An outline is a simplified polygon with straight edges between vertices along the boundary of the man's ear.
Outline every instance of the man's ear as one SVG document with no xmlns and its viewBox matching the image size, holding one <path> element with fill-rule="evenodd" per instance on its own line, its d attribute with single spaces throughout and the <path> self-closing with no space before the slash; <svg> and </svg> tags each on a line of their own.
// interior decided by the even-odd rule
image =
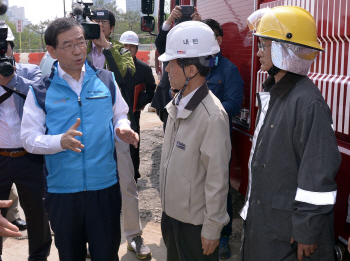
<svg viewBox="0 0 350 261">
<path fill-rule="evenodd" d="M 48 45 L 46 46 L 48 53 L 49 51 L 50 56 L 54 59 L 58 59 L 57 58 L 55 54 L 56 50 L 53 46 Z"/>
<path fill-rule="evenodd" d="M 187 66 L 189 67 L 189 71 L 190 77 L 193 77 L 198 71 L 197 67 L 196 66 L 192 64 L 192 65 Z"/>
<path fill-rule="evenodd" d="M 222 44 L 223 38 L 222 36 L 217 36 L 217 38 L 216 38 L 219 46 Z"/>
<path fill-rule="evenodd" d="M 109 34 L 112 34 L 114 30 L 114 27 L 116 26 L 110 26 L 110 29 L 111 33 Z"/>
</svg>

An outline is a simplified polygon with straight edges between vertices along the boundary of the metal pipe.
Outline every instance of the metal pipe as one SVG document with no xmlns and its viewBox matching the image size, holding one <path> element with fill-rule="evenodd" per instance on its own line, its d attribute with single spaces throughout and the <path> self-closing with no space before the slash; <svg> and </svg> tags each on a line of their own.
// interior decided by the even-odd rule
<svg viewBox="0 0 350 261">
<path fill-rule="evenodd" d="M 65 0 L 63 0 L 64 10 L 64 16 L 62 17 L 66 17 L 65 4 Z"/>
</svg>

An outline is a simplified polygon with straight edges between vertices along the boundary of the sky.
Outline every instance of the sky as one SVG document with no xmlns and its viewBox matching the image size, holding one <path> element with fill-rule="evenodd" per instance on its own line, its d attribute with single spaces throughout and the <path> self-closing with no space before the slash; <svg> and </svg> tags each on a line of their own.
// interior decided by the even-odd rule
<svg viewBox="0 0 350 261">
<path fill-rule="evenodd" d="M 72 0 L 9 0 L 9 6 L 17 5 L 19 7 L 24 7 L 25 11 L 25 17 L 34 24 L 38 24 L 40 21 L 44 21 L 48 19 L 53 19 L 57 16 L 58 17 L 63 17 L 64 13 L 64 1 L 65 3 L 66 13 L 71 11 Z M 125 0 L 116 0 L 118 8 L 125 10 Z M 74 4 L 77 0 L 73 0 Z"/>
</svg>

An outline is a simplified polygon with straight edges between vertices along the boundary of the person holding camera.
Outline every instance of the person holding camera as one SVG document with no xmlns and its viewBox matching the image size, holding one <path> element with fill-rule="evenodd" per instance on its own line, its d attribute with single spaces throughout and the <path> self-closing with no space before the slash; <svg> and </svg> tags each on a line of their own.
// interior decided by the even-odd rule
<svg viewBox="0 0 350 261">
<path fill-rule="evenodd" d="M 152 256 L 150 249 L 143 243 L 142 232 L 142 227 L 140 217 L 138 195 L 136 181 L 140 177 L 139 168 L 139 143 L 137 148 L 121 142 L 116 142 L 118 161 L 118 167 L 121 185 L 122 199 L 122 204 L 124 223 L 124 230 L 128 244 L 128 249 L 134 251 L 137 258 L 142 259 L 148 258 Z M 140 113 L 144 106 L 152 100 L 154 92 L 156 86 L 151 67 L 145 63 L 136 58 L 136 54 L 138 50 L 139 39 L 136 33 L 128 30 L 121 35 L 120 41 L 131 54 L 133 58 L 136 69 L 135 73 L 127 82 L 127 94 L 130 99 L 130 106 L 136 122 L 137 132 L 140 136 Z M 140 84 L 145 86 L 143 90 L 135 88 Z M 130 165 L 130 155 L 133 162 Z"/>
<path fill-rule="evenodd" d="M 104 69 L 111 70 L 111 66 L 109 61 L 106 57 L 106 53 L 105 51 L 109 50 L 119 70 L 120 75 L 115 72 L 115 76 L 118 84 L 119 84 L 119 77 L 121 76 L 123 78 L 127 75 L 134 75 L 135 71 L 135 67 L 131 53 L 126 49 L 124 48 L 123 44 L 116 40 L 110 38 L 115 26 L 115 18 L 114 14 L 110 11 L 108 11 L 109 16 L 108 20 L 99 20 L 97 19 L 93 21 L 100 25 L 101 30 L 101 34 L 100 38 L 93 40 L 88 43 L 87 50 L 87 54 L 88 58 L 92 63 L 95 67 Z"/>
<path fill-rule="evenodd" d="M 8 200 L 12 185 L 16 185 L 28 225 L 29 260 L 46 260 L 50 252 L 51 244 L 52 240 L 47 216 L 45 212 L 43 201 L 44 191 L 43 169 L 44 161 L 43 156 L 29 153 L 23 148 L 20 137 L 23 108 L 27 94 L 29 90 L 29 86 L 40 81 L 42 77 L 40 69 L 37 65 L 13 63 L 13 59 L 14 37 L 10 28 L 8 26 L 7 31 L 7 38 L 3 40 L 7 47 L 7 53 L 0 55 L 8 61 L 2 61 L 3 66 L 0 72 L 0 167 L 1 172 L 0 179 L 0 200 Z M 5 217 L 7 212 L 7 208 L 1 208 L 1 216 Z M 0 256 L 2 253 L 2 239 L 0 239 Z"/>
<path fill-rule="evenodd" d="M 130 129 L 127 113 L 129 109 L 120 92 L 112 72 L 94 67 L 87 59 L 87 48 L 82 25 L 74 19 L 68 18 L 59 18 L 52 22 L 48 27 L 45 33 L 45 41 L 51 57 L 58 60 L 53 65 L 51 74 L 44 76 L 40 82 L 32 85 L 25 104 L 22 124 L 21 139 L 24 146 L 30 152 L 45 155 L 45 167 L 46 185 L 45 207 L 49 217 L 52 228 L 55 233 L 55 244 L 59 253 L 60 260 L 71 261 L 85 260 L 87 252 L 86 242 L 88 243 L 92 260 L 107 260 L 112 261 L 119 260 L 118 253 L 121 238 L 120 223 L 121 198 L 116 156 L 114 144 L 115 139 L 137 146 L 139 138 L 137 133 Z"/>
</svg>

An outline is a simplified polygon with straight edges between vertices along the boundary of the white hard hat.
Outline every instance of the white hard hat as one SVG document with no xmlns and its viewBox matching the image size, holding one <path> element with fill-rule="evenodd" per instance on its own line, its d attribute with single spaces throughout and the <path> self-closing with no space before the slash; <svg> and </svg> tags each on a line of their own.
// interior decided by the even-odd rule
<svg viewBox="0 0 350 261">
<path fill-rule="evenodd" d="M 15 38 L 9 26 L 8 28 L 7 37 L 6 41 L 14 41 L 15 39 Z"/>
<path fill-rule="evenodd" d="M 140 45 L 139 44 L 139 39 L 136 33 L 132 31 L 128 31 L 124 32 L 121 36 L 121 37 L 119 41 L 124 44 Z"/>
<path fill-rule="evenodd" d="M 165 53 L 158 58 L 162 62 L 168 61 L 180 58 L 202 57 L 216 54 L 220 52 L 220 48 L 217 41 L 214 33 L 210 27 L 203 22 L 195 21 L 187 21 L 179 24 L 174 27 L 170 31 L 167 36 L 166 43 L 166 49 Z"/>
</svg>

